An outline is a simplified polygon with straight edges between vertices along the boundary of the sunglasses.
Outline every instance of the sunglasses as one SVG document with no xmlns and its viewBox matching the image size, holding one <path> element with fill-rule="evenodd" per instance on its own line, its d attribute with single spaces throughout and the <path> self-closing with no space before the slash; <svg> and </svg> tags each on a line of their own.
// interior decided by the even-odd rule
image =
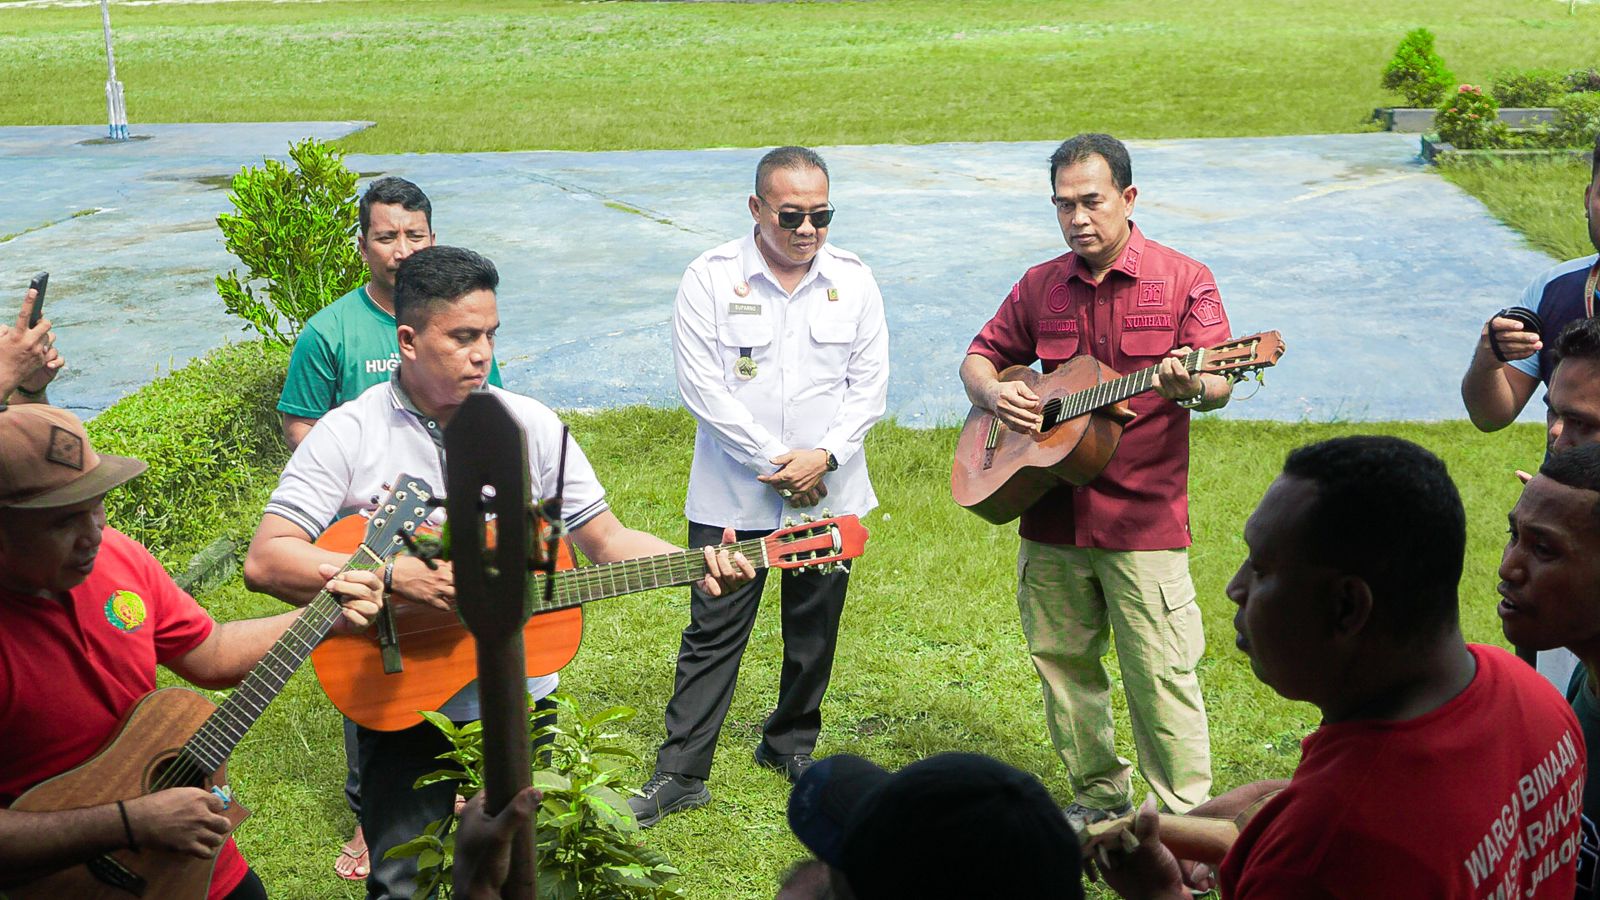
<svg viewBox="0 0 1600 900">
<path fill-rule="evenodd" d="M 779 227 L 785 230 L 794 230 L 799 228 L 808 217 L 813 226 L 818 229 L 828 228 L 835 211 L 831 205 L 826 209 L 814 211 L 800 211 L 778 210 L 764 199 L 757 197 L 776 213 Z"/>
</svg>

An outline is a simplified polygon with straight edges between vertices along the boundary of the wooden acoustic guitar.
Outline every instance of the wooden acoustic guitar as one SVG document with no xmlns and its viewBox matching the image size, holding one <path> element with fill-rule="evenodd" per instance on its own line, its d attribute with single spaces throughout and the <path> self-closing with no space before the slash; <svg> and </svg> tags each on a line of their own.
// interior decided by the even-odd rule
<svg viewBox="0 0 1600 900">
<path fill-rule="evenodd" d="M 475 644 L 455 612 L 403 601 L 391 606 L 403 665 L 398 673 L 385 671 L 380 644 L 373 634 L 331 635 L 311 655 L 317 676 L 332 703 L 349 718 L 372 730 L 397 731 L 424 722 L 420 710 L 435 710 L 478 676 Z M 691 584 L 707 575 L 702 549 L 686 550 L 649 557 L 571 569 L 571 553 L 563 548 L 550 599 L 545 600 L 547 576 L 541 573 L 529 578 L 525 602 L 531 615 L 523 628 L 527 677 L 556 673 L 573 658 L 582 640 L 582 604 L 638 592 Z M 730 551 L 742 552 L 755 568 L 804 569 L 837 565 L 862 554 L 868 533 L 855 515 L 802 522 L 763 537 L 726 545 Z M 361 519 L 353 515 L 331 525 L 324 537 L 353 533 Z"/>
<path fill-rule="evenodd" d="M 226 758 L 342 614 L 335 596 L 323 590 L 220 706 L 184 687 L 152 691 L 133 705 L 109 743 L 86 763 L 30 788 L 9 807 L 16 811 L 49 812 L 103 805 L 177 787 L 196 787 L 216 793 L 226 804 L 224 812 L 234 830 L 249 814 L 227 791 Z M 138 851 L 115 851 L 3 892 L 12 900 L 126 900 L 135 896 L 163 900 L 205 900 L 215 862 L 146 846 Z M 364 535 L 344 569 L 375 568 L 404 545 L 402 537 L 428 519 L 432 489 L 423 481 L 401 475 L 396 488 L 366 524 Z"/>
<path fill-rule="evenodd" d="M 1111 459 L 1126 424 L 1135 416 L 1124 401 L 1154 388 L 1155 365 L 1123 376 L 1088 354 L 1074 357 L 1046 376 L 1027 366 L 1011 366 L 998 374 L 1001 381 L 1022 381 L 1041 399 L 1043 423 L 1035 433 L 1023 434 L 1010 430 L 993 412 L 972 407 L 959 437 L 951 477 L 952 494 L 957 503 L 995 525 L 1013 521 L 1049 491 L 1063 484 L 1084 485 L 1094 479 Z M 1180 359 L 1187 371 L 1240 377 L 1275 364 L 1286 348 L 1278 332 L 1272 331 L 1231 340 L 1211 348 L 1195 350 Z"/>
</svg>

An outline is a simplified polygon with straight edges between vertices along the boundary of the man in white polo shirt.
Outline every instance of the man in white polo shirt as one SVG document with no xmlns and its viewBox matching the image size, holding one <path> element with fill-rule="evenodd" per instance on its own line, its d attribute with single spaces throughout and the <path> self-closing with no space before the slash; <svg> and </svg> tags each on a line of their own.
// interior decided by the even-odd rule
<svg viewBox="0 0 1600 900">
<path fill-rule="evenodd" d="M 424 478 L 437 488 L 445 484 L 443 431 L 472 390 L 492 390 L 520 422 L 527 437 L 533 495 L 553 494 L 562 450 L 562 425 L 554 413 L 535 400 L 485 385 L 499 322 L 495 292 L 499 276 L 490 261 L 466 249 L 436 246 L 414 253 L 399 267 L 395 299 L 401 365 L 391 382 L 377 385 L 320 419 L 300 444 L 271 497 L 244 564 L 249 587 L 303 605 L 320 587 L 316 565 L 339 557 L 312 545 L 316 537 L 340 515 L 374 505 L 388 481 L 403 472 Z M 447 740 L 429 723 L 393 733 L 358 728 L 362 786 L 361 822 L 374 861 L 367 881 L 369 898 L 410 898 L 414 889 L 416 859 L 385 860 L 383 855 L 450 811 L 454 790 L 448 782 L 412 791 L 414 779 L 438 767 L 436 755 L 449 749 Z M 604 563 L 676 550 L 660 538 L 624 527 L 608 507 L 604 491 L 580 448 L 568 437 L 562 514 L 574 542 L 592 562 Z M 453 579 L 447 563 L 432 572 L 420 560 L 403 555 L 387 574 L 394 597 L 447 609 L 453 601 Z M 755 576 L 744 556 L 706 549 L 709 574 L 700 586 L 711 595 L 721 595 Z M 457 722 L 479 716 L 475 686 L 468 686 L 439 710 Z M 554 675 L 528 681 L 535 700 L 555 689 Z"/>
<path fill-rule="evenodd" d="M 888 338 L 882 299 L 870 270 L 855 255 L 825 243 L 832 214 L 828 173 L 822 157 L 804 147 L 781 147 L 761 158 L 748 206 L 756 225 L 745 236 L 710 250 L 687 267 L 676 300 L 673 337 L 678 389 L 699 424 L 686 506 L 690 547 L 715 543 L 728 525 L 743 538 L 771 532 L 790 513 L 866 514 L 877 505 L 861 447 L 867 431 L 884 413 L 888 378 Z M 673 695 L 665 711 L 666 739 L 658 752 L 655 774 L 630 803 L 642 825 L 710 801 L 706 780 L 764 585 L 765 570 L 751 584 L 720 600 L 693 589 L 690 622 L 682 636 Z M 784 571 L 780 587 L 784 655 L 776 708 L 764 724 L 754 761 L 795 781 L 810 764 L 821 726 L 820 705 L 829 680 L 849 574 Z"/>
</svg>

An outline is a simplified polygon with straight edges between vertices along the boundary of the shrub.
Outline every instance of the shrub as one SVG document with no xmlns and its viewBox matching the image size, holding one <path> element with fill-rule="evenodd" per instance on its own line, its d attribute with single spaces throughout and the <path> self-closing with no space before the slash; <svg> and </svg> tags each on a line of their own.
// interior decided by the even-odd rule
<svg viewBox="0 0 1600 900">
<path fill-rule="evenodd" d="M 618 790 L 616 770 L 600 765 L 605 758 L 636 759 L 636 755 L 615 743 L 617 736 L 608 727 L 631 719 L 636 711 L 618 705 L 584 716 L 573 698 L 559 691 L 549 698 L 557 705 L 557 723 L 536 727 L 540 714 L 530 709 L 530 740 L 550 736 L 550 767 L 533 771 L 532 784 L 544 793 L 537 815 L 538 895 L 542 900 L 598 900 L 616 898 L 682 898 L 681 892 L 665 883 L 680 874 L 660 852 L 638 843 L 638 823 Z M 451 897 L 455 818 L 453 813 L 429 825 L 422 836 L 389 850 L 389 857 L 417 856 L 420 862 L 415 898 Z M 458 792 L 469 797 L 481 790 L 483 773 L 481 721 L 458 727 L 437 713 L 423 713 L 452 743 L 453 749 L 439 757 L 455 766 L 418 778 L 417 787 L 445 780 L 456 781 Z"/>
<path fill-rule="evenodd" d="M 1503 74 L 1495 79 L 1490 92 L 1500 107 L 1520 108 L 1548 106 L 1567 91 L 1564 77 L 1554 73 L 1544 72 L 1512 72 Z"/>
<path fill-rule="evenodd" d="M 194 549 L 239 523 L 230 521 L 249 500 L 262 497 L 275 484 L 286 455 L 275 406 L 284 378 L 288 353 L 283 347 L 255 342 L 225 346 L 147 385 L 113 405 L 87 424 L 98 451 L 140 458 L 150 465 L 144 474 L 107 495 L 106 504 L 109 522 L 165 560 L 174 548 Z M 250 507 L 251 526 L 259 509 Z"/>
<path fill-rule="evenodd" d="M 1585 149 L 1594 147 L 1597 134 L 1600 134 L 1600 92 L 1585 92 L 1565 95 L 1555 102 L 1557 112 L 1549 127 L 1549 141 L 1552 146 Z"/>
<path fill-rule="evenodd" d="M 1600 69 L 1592 68 L 1574 70 L 1564 77 L 1563 82 L 1565 91 L 1576 93 L 1581 92 L 1600 92 Z"/>
<path fill-rule="evenodd" d="M 269 341 L 290 345 L 306 320 L 328 303 L 366 281 L 367 271 L 353 243 L 358 227 L 358 208 L 355 195 L 356 174 L 343 165 L 343 151 L 310 138 L 289 147 L 294 169 L 275 159 L 266 159 L 263 168 L 245 168 L 232 179 L 230 201 L 237 212 L 217 217 L 228 250 L 244 264 L 248 274 L 241 278 L 236 268 L 216 278 L 216 286 L 228 312 L 245 319 L 245 330 L 253 329 Z"/>
<path fill-rule="evenodd" d="M 1459 149 L 1484 149 L 1502 146 L 1507 142 L 1507 127 L 1498 118 L 1498 107 L 1494 99 L 1475 86 L 1462 84 L 1452 96 L 1441 104 L 1434 122 L 1439 138 Z"/>
<path fill-rule="evenodd" d="M 1403 96 L 1408 106 L 1422 108 L 1437 106 L 1454 80 L 1453 74 L 1445 68 L 1443 60 L 1434 49 L 1435 36 L 1425 28 L 1418 28 L 1408 33 L 1400 43 L 1395 54 L 1383 72 L 1382 86 Z"/>
</svg>

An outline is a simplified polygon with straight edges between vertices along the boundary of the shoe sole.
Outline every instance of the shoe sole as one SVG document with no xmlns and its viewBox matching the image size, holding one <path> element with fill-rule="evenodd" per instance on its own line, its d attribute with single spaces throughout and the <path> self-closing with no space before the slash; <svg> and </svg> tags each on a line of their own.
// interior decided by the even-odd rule
<svg viewBox="0 0 1600 900">
<path fill-rule="evenodd" d="M 635 810 L 635 817 L 641 829 L 649 828 L 660 821 L 665 816 L 705 805 L 711 801 L 711 794 L 708 786 L 703 784 L 699 792 L 681 797 L 676 801 L 665 806 L 659 806 L 654 815 L 642 816 Z"/>
</svg>

